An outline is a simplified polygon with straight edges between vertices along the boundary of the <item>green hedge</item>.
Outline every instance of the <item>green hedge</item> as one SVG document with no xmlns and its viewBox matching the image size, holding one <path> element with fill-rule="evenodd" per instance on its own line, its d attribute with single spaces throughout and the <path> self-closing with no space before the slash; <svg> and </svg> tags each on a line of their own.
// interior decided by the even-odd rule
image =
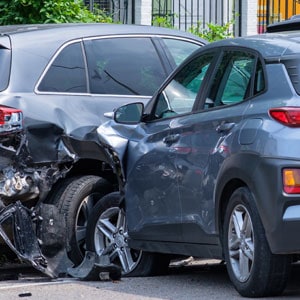
<svg viewBox="0 0 300 300">
<path fill-rule="evenodd" d="M 112 18 L 103 11 L 95 8 L 93 13 L 84 5 L 83 1 L 75 0 L 9 0 L 11 1 L 4 0 L 0 0 L 0 25 L 21 24 L 55 23 L 65 23 L 82 22 L 86 23 L 91 22 L 112 22 Z"/>
</svg>

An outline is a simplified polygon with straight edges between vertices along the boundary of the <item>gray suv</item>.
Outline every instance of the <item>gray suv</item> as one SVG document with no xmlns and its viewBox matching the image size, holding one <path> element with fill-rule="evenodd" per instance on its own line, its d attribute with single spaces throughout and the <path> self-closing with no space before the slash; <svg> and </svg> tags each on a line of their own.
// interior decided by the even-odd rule
<svg viewBox="0 0 300 300">
<path fill-rule="evenodd" d="M 101 196 L 118 188 L 116 178 L 110 165 L 103 161 L 100 154 L 102 150 L 95 130 L 105 119 L 104 113 L 126 103 L 137 101 L 147 102 L 170 72 L 191 53 L 205 44 L 205 41 L 185 32 L 156 27 L 113 24 L 45 24 L 38 25 L 0 26 L 0 196 L 2 213 L 0 220 L 8 222 L 7 209 L 13 216 L 13 227 L 20 228 L 21 224 L 17 223 L 14 203 L 20 203 L 42 219 L 42 227 L 38 221 L 35 225 L 45 255 L 54 257 L 58 250 L 66 249 L 69 257 L 75 265 L 81 262 L 85 247 L 85 234 L 87 219 L 93 206 Z M 11 241 L 9 234 L 0 226 L 0 233 L 7 243 L 23 257 L 31 257 L 27 250 L 20 253 L 23 242 Z M 27 232 L 21 232 L 26 238 Z M 13 235 L 18 237 L 18 230 Z"/>
<path fill-rule="evenodd" d="M 291 263 L 299 259 L 300 247 L 299 231 L 300 226 L 300 34 L 290 33 L 270 34 L 225 40 L 204 46 L 183 63 L 164 83 L 146 107 L 141 103 L 129 104 L 121 107 L 114 112 L 114 119 L 98 127 L 99 138 L 106 149 L 108 161 L 119 176 L 120 192 L 109 193 L 97 203 L 89 220 L 87 249 L 100 255 L 109 254 L 112 262 L 120 265 L 125 271 L 135 275 L 148 275 L 165 271 L 171 258 L 182 255 L 225 260 L 229 276 L 238 292 L 245 297 L 273 296 L 282 293 L 286 285 Z"/>
</svg>

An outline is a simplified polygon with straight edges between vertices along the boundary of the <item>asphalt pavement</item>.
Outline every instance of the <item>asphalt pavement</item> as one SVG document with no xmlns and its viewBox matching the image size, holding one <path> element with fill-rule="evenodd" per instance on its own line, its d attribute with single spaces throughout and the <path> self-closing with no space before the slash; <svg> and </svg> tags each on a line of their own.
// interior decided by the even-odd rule
<svg viewBox="0 0 300 300">
<path fill-rule="evenodd" d="M 19 280 L 13 279 L 0 281 L 0 300 L 30 299 L 31 300 L 64 300 L 68 299 L 73 300 L 79 299 L 92 300 L 182 300 L 207 299 L 211 300 L 222 299 L 242 299 L 234 289 L 228 277 L 225 265 L 218 261 L 198 261 L 200 260 L 174 265 L 170 269 L 169 274 L 165 276 L 130 278 L 122 278 L 118 281 L 80 281 L 76 279 L 68 278 L 63 278 L 52 280 L 31 269 L 15 271 L 15 275 Z M 293 265 L 290 281 L 287 288 L 281 297 L 267 299 L 300 299 L 300 264 Z"/>
</svg>

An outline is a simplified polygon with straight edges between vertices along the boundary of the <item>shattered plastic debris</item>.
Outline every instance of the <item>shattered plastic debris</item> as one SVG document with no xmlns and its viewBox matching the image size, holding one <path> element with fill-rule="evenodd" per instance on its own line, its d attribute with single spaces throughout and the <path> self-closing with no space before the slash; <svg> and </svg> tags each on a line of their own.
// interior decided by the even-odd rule
<svg viewBox="0 0 300 300">
<path fill-rule="evenodd" d="M 84 259 L 82 263 L 77 267 L 68 269 L 68 274 L 73 277 L 88 281 L 89 280 L 115 280 L 119 280 L 121 277 L 121 268 L 116 265 L 111 263 L 108 255 L 103 255 L 99 256 L 94 252 L 86 251 Z"/>
</svg>

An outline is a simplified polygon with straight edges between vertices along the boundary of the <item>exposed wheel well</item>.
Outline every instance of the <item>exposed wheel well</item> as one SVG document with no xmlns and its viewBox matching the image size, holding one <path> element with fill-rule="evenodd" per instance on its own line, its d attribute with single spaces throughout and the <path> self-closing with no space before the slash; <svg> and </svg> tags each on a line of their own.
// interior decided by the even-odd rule
<svg viewBox="0 0 300 300">
<path fill-rule="evenodd" d="M 106 163 L 102 161 L 98 160 L 87 159 L 83 159 L 78 161 L 73 165 L 71 170 L 67 173 L 65 177 L 60 179 L 53 185 L 48 194 L 44 202 L 47 203 L 51 203 L 53 195 L 56 193 L 63 181 L 64 185 L 66 181 L 70 181 L 74 180 L 74 178 L 85 175 L 93 175 L 102 177 L 112 184 L 117 190 L 118 184 L 117 177 L 114 173 L 112 168 Z"/>
<path fill-rule="evenodd" d="M 105 178 L 110 181 L 116 181 L 116 177 L 110 165 L 104 162 L 99 160 L 87 159 L 83 159 L 78 161 L 72 166 L 72 168 L 70 171 L 67 175 L 67 177 L 73 177 L 77 175 L 97 175 Z"/>
</svg>

